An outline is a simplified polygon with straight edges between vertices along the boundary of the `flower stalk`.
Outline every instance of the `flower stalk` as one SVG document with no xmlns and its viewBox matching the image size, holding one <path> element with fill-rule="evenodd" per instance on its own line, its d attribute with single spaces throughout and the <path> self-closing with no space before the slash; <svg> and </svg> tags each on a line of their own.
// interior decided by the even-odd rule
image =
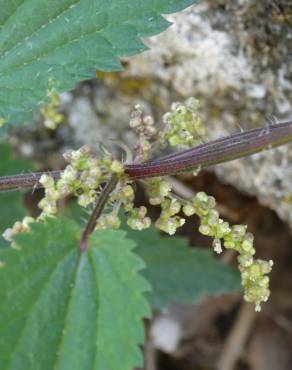
<svg viewBox="0 0 292 370">
<path fill-rule="evenodd" d="M 119 178 L 115 175 L 111 175 L 113 176 L 111 178 L 102 191 L 98 199 L 95 207 L 84 229 L 79 243 L 80 251 L 82 252 L 86 250 L 88 246 L 88 240 L 90 235 L 94 230 L 96 226 L 98 218 L 101 216 L 102 212 L 107 201 L 111 193 L 115 188 L 117 184 Z"/>
</svg>

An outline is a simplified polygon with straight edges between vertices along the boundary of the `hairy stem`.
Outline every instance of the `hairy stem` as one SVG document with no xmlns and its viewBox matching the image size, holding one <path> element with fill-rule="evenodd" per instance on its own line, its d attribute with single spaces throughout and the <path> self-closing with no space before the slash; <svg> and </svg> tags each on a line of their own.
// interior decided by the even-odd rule
<svg viewBox="0 0 292 370">
<path fill-rule="evenodd" d="M 243 157 L 268 149 L 285 144 L 292 141 L 292 121 L 288 121 L 275 124 L 273 124 L 266 127 L 253 129 L 241 132 L 202 144 L 194 148 L 165 156 L 159 158 L 142 164 L 125 164 L 125 173 L 131 179 L 135 179 L 176 174 L 180 172 L 189 171 L 195 168 L 202 167 L 206 167 Z M 52 176 L 56 179 L 60 178 L 61 171 L 54 171 L 52 172 L 43 172 L 0 177 L 0 191 L 15 190 L 22 188 L 37 187 L 41 187 L 39 180 L 42 174 L 46 173 Z"/>
<path fill-rule="evenodd" d="M 82 235 L 79 244 L 80 250 L 81 252 L 85 251 L 88 247 L 88 240 L 90 235 L 94 230 L 97 221 L 101 214 L 110 194 L 115 188 L 117 184 L 118 180 L 117 176 L 113 174 L 111 178 L 102 191 L 95 207 L 82 233 Z"/>
<path fill-rule="evenodd" d="M 292 121 L 287 121 L 275 125 L 271 125 L 263 128 L 258 128 L 238 133 L 202 144 L 192 149 L 168 155 L 146 163 L 137 165 L 134 164 L 126 166 L 125 172 L 130 178 L 134 179 L 175 174 L 201 167 L 201 168 L 229 161 L 257 153 L 261 151 L 285 144 L 292 141 Z"/>
<path fill-rule="evenodd" d="M 20 174 L 7 176 L 0 176 L 0 192 L 3 191 L 19 190 L 27 188 L 43 188 L 42 184 L 39 181 L 42 175 L 46 174 L 52 177 L 56 180 L 60 178 L 62 171 L 47 171 L 45 172 L 33 172 L 24 174 Z"/>
</svg>

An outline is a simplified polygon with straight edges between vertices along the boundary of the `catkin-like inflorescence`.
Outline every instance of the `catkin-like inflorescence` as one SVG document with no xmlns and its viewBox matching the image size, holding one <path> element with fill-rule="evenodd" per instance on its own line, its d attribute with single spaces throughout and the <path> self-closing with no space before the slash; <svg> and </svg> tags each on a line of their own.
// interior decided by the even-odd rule
<svg viewBox="0 0 292 370">
<path fill-rule="evenodd" d="M 41 109 L 41 114 L 43 115 L 44 119 L 44 124 L 46 128 L 53 130 L 57 128 L 64 120 L 64 115 L 59 112 L 60 102 L 60 98 L 58 94 L 53 90 L 52 90 L 48 92 L 48 95 L 50 99 L 49 103 L 44 104 L 42 108 Z"/>
<path fill-rule="evenodd" d="M 198 215 L 201 221 L 199 231 L 204 235 L 213 237 L 213 247 L 216 253 L 221 253 L 222 249 L 221 242 L 228 249 L 232 249 L 239 253 L 238 260 L 245 300 L 249 302 L 253 302 L 257 311 L 261 310 L 261 303 L 266 302 L 270 294 L 269 285 L 269 277 L 267 276 L 271 271 L 273 261 L 266 261 L 259 259 L 254 259 L 255 250 L 253 244 L 253 235 L 245 230 L 248 228 L 244 225 L 238 225 L 230 226 L 228 222 L 223 221 L 215 208 L 216 204 L 215 199 L 202 192 L 200 192 L 191 200 L 184 205 L 183 210 L 186 215 L 194 214 Z"/>
<path fill-rule="evenodd" d="M 154 124 L 154 120 L 152 116 L 148 115 L 144 115 L 143 111 L 140 105 L 136 105 L 131 113 L 130 120 L 130 127 L 135 131 L 138 136 L 138 143 L 134 146 L 135 160 L 141 162 L 149 159 L 151 153 L 152 145 L 157 139 L 157 129 Z"/>
<path fill-rule="evenodd" d="M 69 163 L 62 173 L 59 180 L 55 182 L 54 179 L 47 175 L 41 177 L 39 182 L 43 185 L 45 192 L 45 197 L 40 201 L 39 206 L 42 210 L 42 214 L 38 218 L 42 219 L 49 216 L 55 216 L 57 212 L 57 201 L 63 197 L 71 194 L 76 196 L 78 204 L 83 207 L 88 207 L 96 202 L 97 192 L 98 187 L 104 182 L 108 181 L 110 174 L 114 174 L 121 175 L 123 172 L 123 165 L 118 161 L 106 156 L 98 160 L 92 156 L 89 147 L 85 146 L 76 151 L 71 151 L 64 154 L 64 158 Z"/>
<path fill-rule="evenodd" d="M 198 113 L 199 104 L 197 100 L 193 98 L 188 98 L 183 105 L 183 103 L 173 103 L 170 111 L 164 115 L 163 120 L 165 124 L 165 128 L 160 135 L 160 140 L 163 142 L 168 142 L 170 146 L 175 147 L 179 146 L 182 147 L 193 147 L 201 143 L 204 138 L 205 138 L 206 132 L 205 126 L 204 126 Z"/>
<path fill-rule="evenodd" d="M 243 225 L 230 226 L 228 222 L 221 219 L 216 207 L 215 198 L 199 191 L 191 200 L 184 200 L 175 195 L 169 182 L 159 176 L 145 180 L 150 204 L 159 206 L 162 212 L 154 224 L 158 229 L 172 236 L 185 222 L 185 217 L 196 215 L 200 218 L 199 232 L 213 238 L 213 248 L 216 253 L 221 253 L 223 248 L 232 249 L 238 253 L 238 262 L 246 301 L 255 303 L 256 310 L 260 310 L 261 303 L 266 301 L 270 295 L 268 275 L 272 267 L 272 261 L 265 261 L 254 258 L 255 251 L 253 241 L 253 235 L 247 231 L 247 227 Z M 45 197 L 38 203 L 42 211 L 37 221 L 56 216 L 58 201 L 65 196 L 72 195 L 76 196 L 78 204 L 83 207 L 93 206 L 98 200 L 98 193 L 113 175 L 118 179 L 116 187 L 108 196 L 108 205 L 97 221 L 95 229 L 119 228 L 121 224 L 119 209 L 123 208 L 127 219 L 127 223 L 132 229 L 141 230 L 148 228 L 151 224 L 151 220 L 147 215 L 147 210 L 145 206 L 135 207 L 133 181 L 125 176 L 123 164 L 108 153 L 99 159 L 94 157 L 86 145 L 78 150 L 65 153 L 64 157 L 68 164 L 57 181 L 47 174 L 43 175 L 39 181 L 45 190 Z M 151 148 L 153 144 L 163 146 L 167 143 L 173 146 L 193 146 L 199 144 L 205 135 L 205 129 L 198 114 L 198 102 L 192 98 L 183 103 L 174 103 L 171 112 L 163 117 L 167 127 L 158 134 L 152 118 L 144 115 L 140 107 L 136 106 L 131 116 L 130 125 L 136 132 L 139 137 L 138 143 L 134 149 L 135 161 L 143 161 L 149 158 Z M 30 223 L 36 220 L 27 216 L 22 222 L 16 222 L 12 228 L 6 230 L 3 235 L 5 239 L 13 242 L 13 236 L 20 232 L 29 231 Z"/>
</svg>

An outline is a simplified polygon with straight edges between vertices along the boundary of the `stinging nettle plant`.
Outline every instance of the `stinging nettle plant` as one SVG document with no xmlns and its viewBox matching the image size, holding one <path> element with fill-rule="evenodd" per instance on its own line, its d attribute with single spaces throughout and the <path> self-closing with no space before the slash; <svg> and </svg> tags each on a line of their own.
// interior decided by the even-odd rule
<svg viewBox="0 0 292 370">
<path fill-rule="evenodd" d="M 219 217 L 215 199 L 201 191 L 191 199 L 184 199 L 177 195 L 165 176 L 187 171 L 196 175 L 201 168 L 235 159 L 292 141 L 292 121 L 271 123 L 264 127 L 241 132 L 212 141 L 207 141 L 206 132 L 198 111 L 199 107 L 196 99 L 190 98 L 183 102 L 173 104 L 170 111 L 164 115 L 162 127 L 158 130 L 152 117 L 144 114 L 140 106 L 135 107 L 129 120 L 130 127 L 136 132 L 138 139 L 136 146 L 127 152 L 125 162 L 104 150 L 96 157 L 87 146 L 63 154 L 67 164 L 65 170 L 40 173 L 27 173 L 7 175 L 7 168 L 0 169 L 0 192 L 28 188 L 44 188 L 44 198 L 38 203 L 42 213 L 35 219 L 28 215 L 4 231 L 3 236 L 10 244 L 9 248 L 0 240 L 0 361 L 2 369 L 92 369 L 101 370 L 114 369 L 129 370 L 142 364 L 142 355 L 138 346 L 145 340 L 142 319 L 151 316 L 150 305 L 159 310 L 174 302 L 192 302 L 206 294 L 236 291 L 239 287 L 238 277 L 234 270 L 213 259 L 207 251 L 189 249 L 181 237 L 162 238 L 153 227 L 146 206 L 135 207 L 135 183 L 139 180 L 144 185 L 151 204 L 160 207 L 160 215 L 153 225 L 160 231 L 172 236 L 185 222 L 186 218 L 195 215 L 200 219 L 199 233 L 213 238 L 213 248 L 216 253 L 221 253 L 223 247 L 238 252 L 238 263 L 245 300 L 254 303 L 257 311 L 269 296 L 269 276 L 273 262 L 256 259 L 252 236 L 245 225 L 231 225 Z M 53 128 L 63 120 L 58 111 L 58 93 L 74 86 L 77 81 L 93 76 L 96 70 L 112 71 L 120 69 L 119 57 L 135 54 L 145 49 L 139 37 L 153 35 L 164 29 L 170 24 L 160 15 L 177 11 L 195 2 L 184 0 L 162 0 L 142 2 L 133 0 L 89 1 L 17 1 L 12 3 L 1 0 L 0 5 L 4 10 L 0 17 L 0 84 L 1 90 L 0 111 L 3 135 L 10 123 L 23 122 L 40 104 L 48 127 Z M 71 219 L 58 216 L 58 204 L 61 198 L 76 196 L 78 205 L 91 213 L 83 227 Z M 158 153 L 169 147 L 180 150 L 157 158 Z M 36 14 L 31 23 L 23 22 L 29 14 Z M 13 209 L 14 198 L 6 198 Z M 0 151 L 7 154 L 7 147 L 1 145 Z"/>
</svg>

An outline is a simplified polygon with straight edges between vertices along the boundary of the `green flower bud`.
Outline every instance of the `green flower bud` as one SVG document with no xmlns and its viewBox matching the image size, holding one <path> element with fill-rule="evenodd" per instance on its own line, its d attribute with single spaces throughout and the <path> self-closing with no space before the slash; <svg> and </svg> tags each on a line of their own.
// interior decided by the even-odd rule
<svg viewBox="0 0 292 370">
<path fill-rule="evenodd" d="M 254 254 L 254 253 L 253 242 L 247 239 L 245 239 L 244 241 L 243 239 L 242 245 L 242 249 L 246 252 L 253 252 L 252 254 Z"/>
<path fill-rule="evenodd" d="M 202 142 L 202 137 L 205 136 L 206 131 L 197 112 L 198 105 L 195 99 L 190 99 L 185 102 L 185 104 L 179 103 L 173 103 L 171 107 L 171 112 L 164 115 L 163 120 L 165 124 L 165 129 L 161 135 L 161 141 L 167 141 L 172 146 L 178 146 L 178 145 L 191 147 L 197 145 Z"/>
<path fill-rule="evenodd" d="M 207 194 L 204 192 L 198 192 L 195 197 L 195 202 L 196 200 L 199 204 L 202 203 L 207 203 L 209 198 Z"/>
<path fill-rule="evenodd" d="M 169 137 L 169 144 L 173 147 L 175 147 L 179 145 L 181 141 L 179 136 L 177 135 L 173 135 Z"/>
<path fill-rule="evenodd" d="M 111 212 L 111 213 L 104 215 L 103 215 L 98 219 L 97 224 L 95 228 L 97 230 L 105 229 L 110 228 L 117 229 L 120 227 L 121 223 L 121 222 L 118 216 L 115 212 Z"/>
<path fill-rule="evenodd" d="M 168 210 L 171 216 L 173 216 L 180 212 L 181 206 L 181 204 L 176 200 L 172 199 L 168 207 Z"/>
<path fill-rule="evenodd" d="M 139 213 L 137 213 L 139 218 L 141 218 L 141 219 L 145 217 L 147 213 L 147 208 L 144 206 L 140 206 L 137 211 Z"/>
<path fill-rule="evenodd" d="M 24 218 L 22 222 L 23 227 L 27 229 L 28 231 L 29 229 L 29 225 L 35 221 L 35 219 L 33 217 L 27 216 L 25 217 Z"/>
<path fill-rule="evenodd" d="M 211 226 L 213 226 L 217 224 L 219 220 L 219 214 L 217 210 L 214 209 L 210 210 L 210 211 L 208 215 L 208 224 Z"/>
<path fill-rule="evenodd" d="M 216 201 L 214 197 L 212 196 L 208 196 L 207 203 L 208 203 L 208 207 L 211 209 L 215 208 L 216 206 Z"/>
<path fill-rule="evenodd" d="M 69 195 L 71 191 L 70 192 L 70 188 L 69 185 L 64 182 L 62 181 L 64 180 L 59 180 L 59 182 L 57 184 L 57 188 L 59 192 L 61 198 L 62 197 Z"/>
<path fill-rule="evenodd" d="M 83 207 L 87 207 L 91 204 L 95 202 L 96 196 L 96 192 L 93 190 L 92 190 L 78 196 L 78 204 Z"/>
<path fill-rule="evenodd" d="M 238 242 L 238 248 L 240 248 L 242 247 L 241 243 L 244 237 L 246 230 L 246 225 L 234 225 L 232 228 L 231 232 L 233 241 Z"/>
<path fill-rule="evenodd" d="M 75 181 L 77 179 L 78 175 L 78 171 L 75 169 L 70 165 L 68 165 L 62 173 L 61 175 L 61 179 L 66 183 L 71 183 Z"/>
<path fill-rule="evenodd" d="M 162 199 L 161 198 L 167 197 L 169 194 L 171 190 L 171 186 L 167 181 L 163 180 L 159 177 L 155 178 L 154 178 L 146 180 L 146 182 L 148 186 L 147 190 L 149 195 L 153 202 L 152 204 L 160 204 Z"/>
<path fill-rule="evenodd" d="M 249 255 L 241 255 L 239 256 L 238 257 L 238 261 L 240 265 L 240 269 L 242 266 L 242 268 L 246 268 L 247 267 L 252 266 L 253 262 L 253 257 Z"/>
<path fill-rule="evenodd" d="M 159 197 L 155 197 L 153 198 L 149 198 L 149 203 L 152 205 L 158 205 L 162 203 L 163 199 L 164 198 Z"/>
<path fill-rule="evenodd" d="M 231 240 L 226 240 L 224 237 L 224 247 L 227 249 L 234 249 L 235 247 L 235 243 Z"/>
<path fill-rule="evenodd" d="M 110 169 L 113 173 L 120 174 L 122 174 L 124 170 L 124 168 L 121 162 L 116 160 L 114 160 L 111 164 Z"/>
<path fill-rule="evenodd" d="M 147 228 L 150 227 L 151 223 L 151 219 L 148 217 L 146 217 L 147 209 L 146 207 L 142 206 L 138 208 L 133 208 L 128 212 L 130 213 L 128 218 L 127 223 L 132 229 L 137 230 L 142 230 Z"/>
<path fill-rule="evenodd" d="M 53 201 L 55 201 L 59 199 L 60 197 L 60 195 L 58 191 L 54 189 L 52 189 L 48 188 L 50 189 L 46 189 L 45 194 L 47 199 Z"/>
<path fill-rule="evenodd" d="M 218 223 L 216 226 L 216 235 L 218 238 L 222 238 L 227 236 L 231 231 L 231 229 L 228 223 L 229 222 L 224 222 L 221 218 L 220 220 L 219 218 Z"/>
<path fill-rule="evenodd" d="M 150 227 L 151 223 L 151 221 L 149 217 L 145 217 L 144 219 L 134 218 L 129 218 L 127 221 L 127 223 L 132 229 L 141 231 L 142 230 Z"/>
<path fill-rule="evenodd" d="M 199 227 L 199 232 L 203 235 L 209 235 L 211 231 L 211 229 L 208 225 L 202 224 Z"/>
<path fill-rule="evenodd" d="M 155 226 L 159 229 L 169 234 L 170 235 L 174 235 L 177 229 L 177 228 L 182 227 L 186 220 L 177 216 L 175 217 L 171 217 L 167 218 L 161 217 L 156 221 Z"/>
<path fill-rule="evenodd" d="M 125 185 L 127 186 L 123 187 L 122 192 L 124 197 L 131 199 L 135 198 L 134 197 L 134 191 L 132 186 L 130 185 Z"/>
<path fill-rule="evenodd" d="M 40 177 L 39 182 L 40 183 L 45 187 L 43 188 L 54 188 L 55 184 L 54 180 L 51 176 L 44 174 Z"/>
<path fill-rule="evenodd" d="M 195 214 L 195 209 L 193 205 L 189 203 L 183 206 L 183 211 L 186 216 L 191 216 Z"/>
<path fill-rule="evenodd" d="M 167 181 L 163 181 L 163 179 L 160 183 L 159 188 L 159 194 L 161 197 L 165 197 L 168 196 L 170 191 L 171 191 L 171 186 Z"/>
</svg>

